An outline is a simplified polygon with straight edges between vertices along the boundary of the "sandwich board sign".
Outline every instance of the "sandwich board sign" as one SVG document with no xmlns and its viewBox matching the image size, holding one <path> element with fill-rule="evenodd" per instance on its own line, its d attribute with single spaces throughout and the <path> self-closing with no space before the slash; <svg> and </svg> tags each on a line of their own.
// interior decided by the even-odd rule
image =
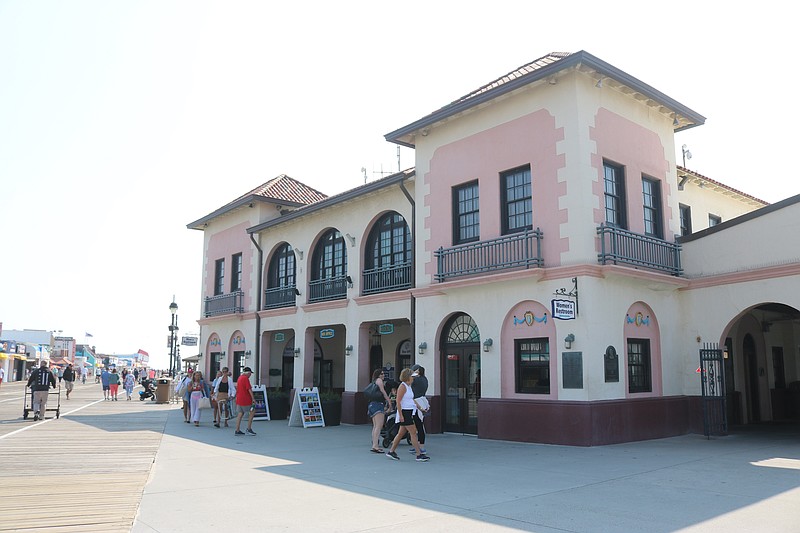
<svg viewBox="0 0 800 533">
<path fill-rule="evenodd" d="M 270 420 L 269 406 L 268 405 L 265 385 L 257 385 L 252 387 L 252 390 L 255 401 L 253 406 L 254 408 L 254 420 Z"/>
<path fill-rule="evenodd" d="M 301 426 L 305 428 L 312 427 L 325 427 L 324 417 L 322 411 L 318 387 L 304 388 L 295 391 L 295 397 L 291 409 L 288 426 L 293 427 L 297 427 Z"/>
</svg>

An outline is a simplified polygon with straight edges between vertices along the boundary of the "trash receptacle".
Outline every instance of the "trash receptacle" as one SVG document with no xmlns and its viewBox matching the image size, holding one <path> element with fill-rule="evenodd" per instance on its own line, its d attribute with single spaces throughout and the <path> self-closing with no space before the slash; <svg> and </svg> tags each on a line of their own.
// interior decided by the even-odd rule
<svg viewBox="0 0 800 533">
<path fill-rule="evenodd" d="M 170 390 L 171 380 L 168 378 L 158 378 L 156 386 L 156 403 L 161 404 L 168 403 L 170 398 Z"/>
</svg>

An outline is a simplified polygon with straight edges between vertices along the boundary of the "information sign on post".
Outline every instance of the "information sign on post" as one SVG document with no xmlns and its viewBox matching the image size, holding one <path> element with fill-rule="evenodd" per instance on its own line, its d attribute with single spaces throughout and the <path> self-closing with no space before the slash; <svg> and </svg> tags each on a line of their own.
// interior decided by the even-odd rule
<svg viewBox="0 0 800 533">
<path fill-rule="evenodd" d="M 313 388 L 304 388 L 296 390 L 288 425 L 291 427 L 301 426 L 305 428 L 310 427 L 325 427 L 324 417 L 322 411 L 318 388 Z"/>
<path fill-rule="evenodd" d="M 253 396 L 255 400 L 254 405 L 254 420 L 270 420 L 269 406 L 268 405 L 265 385 L 257 385 L 252 387 Z"/>
</svg>

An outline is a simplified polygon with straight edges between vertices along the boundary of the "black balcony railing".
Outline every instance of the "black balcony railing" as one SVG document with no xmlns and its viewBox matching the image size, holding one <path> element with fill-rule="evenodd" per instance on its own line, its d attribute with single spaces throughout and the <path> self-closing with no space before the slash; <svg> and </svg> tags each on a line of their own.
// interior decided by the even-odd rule
<svg viewBox="0 0 800 533">
<path fill-rule="evenodd" d="M 680 257 L 681 246 L 676 243 L 671 243 L 658 238 L 635 233 L 621 228 L 601 224 L 597 230 L 600 240 L 600 252 L 597 260 L 602 264 L 624 264 L 668 273 L 678 277 L 682 272 Z"/>
<path fill-rule="evenodd" d="M 296 305 L 297 290 L 295 284 L 265 289 L 264 305 L 264 309 L 273 309 L 285 307 L 291 307 Z"/>
<path fill-rule="evenodd" d="M 240 290 L 225 294 L 210 296 L 205 298 L 205 307 L 204 316 L 207 317 L 243 312 L 243 299 L 244 293 Z"/>
<path fill-rule="evenodd" d="M 365 295 L 386 292 L 408 289 L 412 286 L 411 273 L 411 262 L 406 262 L 385 267 L 382 267 L 363 271 L 362 293 Z"/>
<path fill-rule="evenodd" d="M 541 241 L 543 236 L 542 231 L 538 228 L 490 240 L 483 241 L 447 248 L 439 248 L 435 253 L 437 260 L 437 273 L 434 278 L 440 282 L 458 277 L 511 269 L 542 267 L 544 264 L 541 252 Z"/>
<path fill-rule="evenodd" d="M 326 301 L 346 298 L 347 294 L 347 289 L 352 283 L 347 276 L 336 276 L 329 278 L 314 280 L 309 283 L 309 297 L 308 301 L 311 303 L 316 302 Z"/>
</svg>

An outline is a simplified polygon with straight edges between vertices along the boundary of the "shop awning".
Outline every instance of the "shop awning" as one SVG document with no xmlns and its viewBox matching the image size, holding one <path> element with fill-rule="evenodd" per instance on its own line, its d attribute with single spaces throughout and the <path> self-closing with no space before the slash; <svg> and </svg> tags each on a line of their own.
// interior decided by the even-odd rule
<svg viewBox="0 0 800 533">
<path fill-rule="evenodd" d="M 186 357 L 182 359 L 184 362 L 188 362 L 193 363 L 199 362 L 200 356 L 199 354 L 197 355 Z"/>
</svg>

